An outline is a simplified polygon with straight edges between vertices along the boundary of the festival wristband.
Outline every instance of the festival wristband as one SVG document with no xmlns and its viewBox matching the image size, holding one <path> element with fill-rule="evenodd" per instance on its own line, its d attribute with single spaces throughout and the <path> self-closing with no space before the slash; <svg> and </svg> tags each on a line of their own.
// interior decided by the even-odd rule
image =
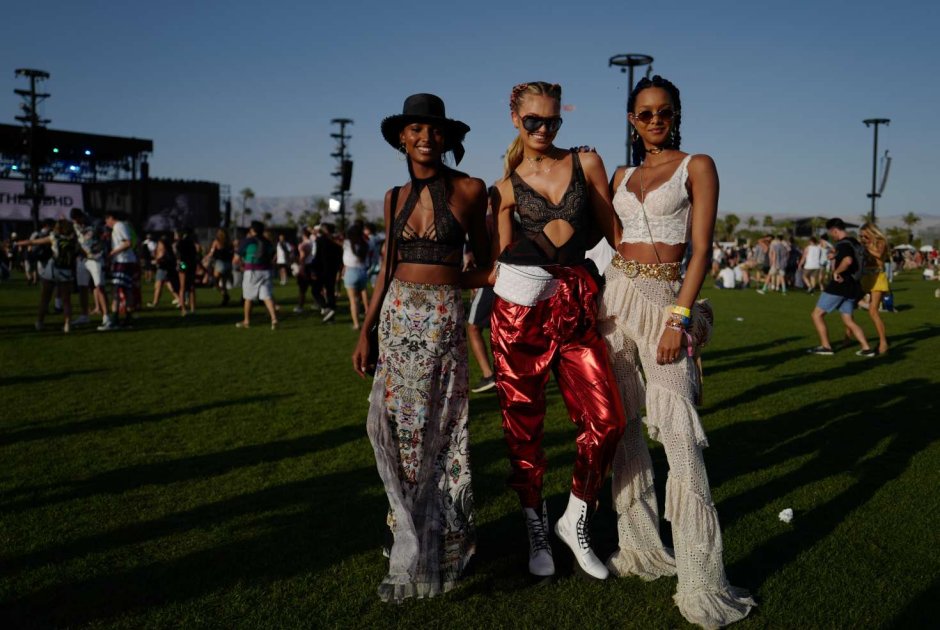
<svg viewBox="0 0 940 630">
<path fill-rule="evenodd" d="M 677 305 L 671 306 L 671 313 L 680 315 L 686 318 L 691 318 L 691 311 L 689 308 Z"/>
</svg>

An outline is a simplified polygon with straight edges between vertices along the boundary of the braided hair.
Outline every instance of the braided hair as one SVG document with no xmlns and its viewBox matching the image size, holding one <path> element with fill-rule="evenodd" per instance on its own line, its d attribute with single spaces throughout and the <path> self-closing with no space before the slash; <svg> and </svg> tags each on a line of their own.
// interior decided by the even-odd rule
<svg viewBox="0 0 940 630">
<path fill-rule="evenodd" d="M 679 149 L 681 142 L 680 128 L 681 124 L 681 103 L 679 89 L 672 83 L 659 75 L 654 75 L 651 79 L 645 77 L 638 81 L 628 98 L 628 112 L 634 113 L 637 97 L 641 91 L 650 88 L 660 88 L 666 90 L 670 97 L 675 112 L 670 132 L 670 136 L 665 148 L 672 149 Z M 645 158 L 646 150 L 644 143 L 634 128 L 631 133 L 632 153 L 633 166 L 639 166 Z"/>
</svg>

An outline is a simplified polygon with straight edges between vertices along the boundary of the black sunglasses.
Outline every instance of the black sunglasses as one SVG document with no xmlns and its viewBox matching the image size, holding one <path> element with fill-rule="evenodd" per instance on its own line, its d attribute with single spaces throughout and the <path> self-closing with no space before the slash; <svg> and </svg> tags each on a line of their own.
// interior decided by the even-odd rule
<svg viewBox="0 0 940 630">
<path fill-rule="evenodd" d="M 535 132 L 544 125 L 548 133 L 556 133 L 561 126 L 563 121 L 561 117 L 549 117 L 545 118 L 532 115 L 527 115 L 522 118 L 522 124 L 526 131 L 530 132 Z"/>
<path fill-rule="evenodd" d="M 653 118 L 658 116 L 662 121 L 667 122 L 672 120 L 676 113 L 671 109 L 667 108 L 656 112 L 648 111 L 644 111 L 634 114 L 634 118 L 644 124 L 649 124 L 653 119 Z"/>
</svg>

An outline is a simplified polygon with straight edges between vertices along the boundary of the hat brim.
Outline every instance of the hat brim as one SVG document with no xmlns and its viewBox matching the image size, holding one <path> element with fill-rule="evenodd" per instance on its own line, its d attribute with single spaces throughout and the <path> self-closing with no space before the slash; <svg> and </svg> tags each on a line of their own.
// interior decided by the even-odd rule
<svg viewBox="0 0 940 630">
<path fill-rule="evenodd" d="M 402 129 L 408 124 L 414 122 L 430 123 L 438 125 L 442 128 L 445 138 L 445 144 L 444 151 L 451 151 L 463 143 L 466 133 L 470 132 L 470 127 L 461 121 L 451 119 L 432 116 L 410 115 L 400 114 L 387 117 L 381 122 L 381 132 L 386 141 L 396 150 L 400 150 L 401 141 L 399 137 Z"/>
</svg>

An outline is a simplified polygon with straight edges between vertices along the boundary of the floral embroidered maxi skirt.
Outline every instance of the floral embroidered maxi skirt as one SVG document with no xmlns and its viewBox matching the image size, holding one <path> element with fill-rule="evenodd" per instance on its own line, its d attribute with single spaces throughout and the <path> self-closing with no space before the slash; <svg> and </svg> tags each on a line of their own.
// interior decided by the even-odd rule
<svg viewBox="0 0 940 630">
<path fill-rule="evenodd" d="M 396 601 L 411 597 L 431 597 L 452 589 L 475 550 L 475 536 L 469 455 L 468 405 L 468 377 L 464 306 L 460 290 L 457 286 L 414 284 L 393 279 L 381 310 L 379 325 L 379 357 L 371 395 L 367 429 L 390 506 L 388 522 L 394 538 L 389 560 L 389 572 L 377 590 L 384 601 Z"/>
</svg>

